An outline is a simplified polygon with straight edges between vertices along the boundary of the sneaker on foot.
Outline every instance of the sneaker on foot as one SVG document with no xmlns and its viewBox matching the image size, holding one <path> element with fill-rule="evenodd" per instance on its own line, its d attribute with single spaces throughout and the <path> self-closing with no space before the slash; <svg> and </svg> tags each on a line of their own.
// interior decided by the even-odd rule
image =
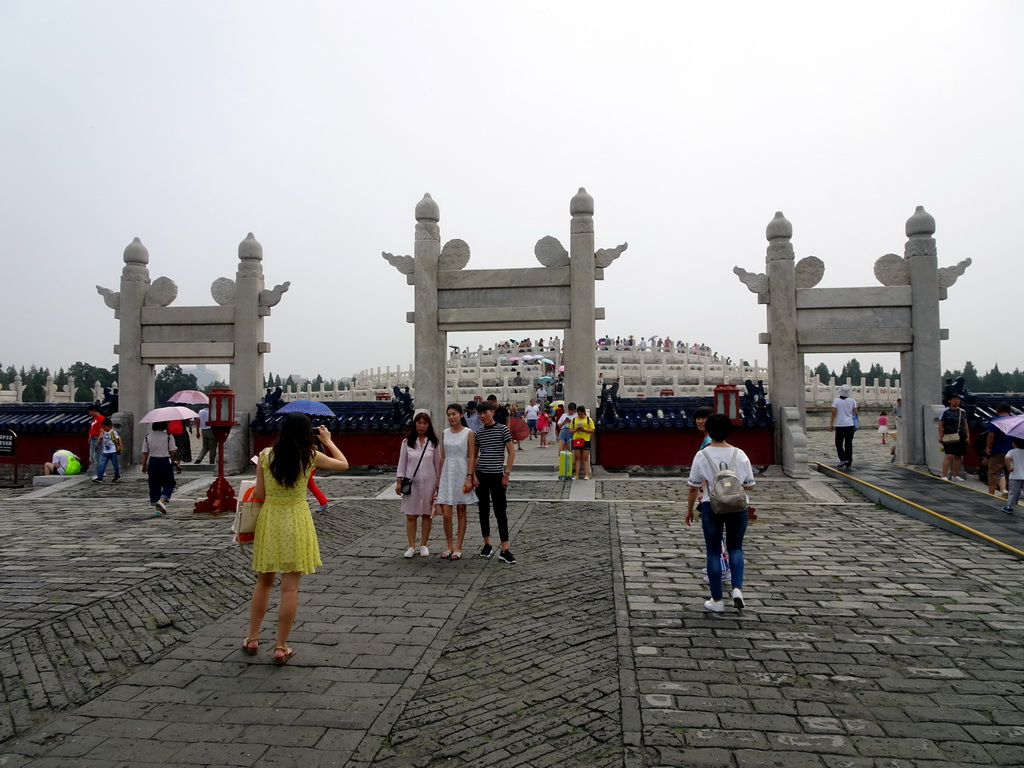
<svg viewBox="0 0 1024 768">
<path fill-rule="evenodd" d="M 430 554 L 428 547 L 425 545 L 419 546 L 419 553 L 421 557 L 428 557 Z"/>
<path fill-rule="evenodd" d="M 951 478 L 953 481 L 960 482 L 965 482 L 965 479 L 959 476 L 954 476 Z"/>
<path fill-rule="evenodd" d="M 1005 513 L 1011 513 L 1015 510 L 1010 506 L 1004 506 L 1000 509 Z"/>
<path fill-rule="evenodd" d="M 96 483 L 101 483 L 103 482 L 103 478 L 99 477 L 95 477 L 91 479 L 91 482 Z"/>
<path fill-rule="evenodd" d="M 738 588 L 734 588 L 731 593 L 731 596 L 733 600 L 734 606 L 736 609 L 741 610 L 745 607 L 743 596 L 741 590 Z"/>
<path fill-rule="evenodd" d="M 509 565 L 516 564 L 516 559 L 510 549 L 504 549 L 499 552 L 498 559 L 502 562 Z"/>
<path fill-rule="evenodd" d="M 167 508 L 164 501 L 161 500 L 156 502 L 154 506 L 157 514 L 167 514 Z"/>
<path fill-rule="evenodd" d="M 479 557 L 487 559 L 491 557 L 493 553 L 493 549 L 491 545 L 485 544 L 479 553 Z"/>
<path fill-rule="evenodd" d="M 411 558 L 415 555 L 417 551 L 415 547 L 409 547 L 404 553 L 403 558 Z"/>
<path fill-rule="evenodd" d="M 890 457 L 890 463 L 895 463 L 895 456 L 893 453 Z"/>
<path fill-rule="evenodd" d="M 725 611 L 724 601 L 720 600 L 708 600 L 704 602 L 704 606 L 707 610 L 720 613 Z"/>
<path fill-rule="evenodd" d="M 121 476 L 119 475 L 117 475 L 113 477 L 112 482 L 116 483 L 121 481 Z"/>
</svg>

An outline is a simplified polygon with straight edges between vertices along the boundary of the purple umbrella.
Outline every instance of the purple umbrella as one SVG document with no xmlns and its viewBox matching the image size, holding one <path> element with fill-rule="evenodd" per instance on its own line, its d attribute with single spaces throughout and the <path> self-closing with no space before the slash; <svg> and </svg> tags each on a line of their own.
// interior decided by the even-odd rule
<svg viewBox="0 0 1024 768">
<path fill-rule="evenodd" d="M 334 412 L 327 406 L 321 402 L 308 400 L 296 400 L 287 403 L 275 413 L 284 414 L 294 412 L 302 413 L 311 416 L 320 416 L 335 417 Z"/>
<path fill-rule="evenodd" d="M 1024 415 L 1011 415 L 995 419 L 993 419 L 990 423 L 1010 437 L 1020 438 L 1024 439 Z"/>
</svg>

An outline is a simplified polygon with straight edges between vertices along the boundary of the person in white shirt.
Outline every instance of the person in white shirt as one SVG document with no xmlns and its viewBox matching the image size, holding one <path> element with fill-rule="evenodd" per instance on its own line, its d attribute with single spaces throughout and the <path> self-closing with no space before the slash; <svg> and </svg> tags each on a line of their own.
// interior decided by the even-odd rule
<svg viewBox="0 0 1024 768">
<path fill-rule="evenodd" d="M 720 465 L 727 465 L 736 473 L 745 491 L 755 486 L 751 464 L 745 453 L 726 442 L 733 425 L 725 414 L 715 413 L 708 417 L 704 425 L 711 442 L 694 456 L 688 481 L 688 498 L 685 522 L 689 527 L 694 517 L 693 507 L 699 492 L 702 496 L 699 508 L 705 542 L 708 579 L 712 598 L 704 603 L 705 609 L 714 612 L 724 612 L 722 577 L 721 546 L 724 532 L 730 568 L 732 588 L 731 596 L 735 607 L 741 611 L 745 605 L 741 589 L 743 584 L 744 572 L 743 541 L 748 521 L 748 511 L 717 515 L 712 509 L 708 487 L 714 480 Z"/>
<path fill-rule="evenodd" d="M 540 409 L 535 400 L 531 400 L 529 405 L 525 408 L 525 418 L 530 432 L 529 439 L 532 440 L 537 434 L 537 425 Z"/>
<path fill-rule="evenodd" d="M 208 426 L 209 414 L 209 408 L 205 406 L 198 412 L 197 427 L 197 437 L 201 438 L 202 442 L 202 449 L 194 463 L 199 465 L 205 456 L 209 453 L 209 464 L 213 464 L 217 455 L 216 446 L 216 441 L 212 429 Z"/>
<path fill-rule="evenodd" d="M 858 415 L 858 409 L 856 401 L 850 396 L 851 388 L 849 384 L 842 384 L 838 390 L 839 396 L 833 401 L 830 422 L 830 430 L 835 433 L 835 444 L 839 461 L 837 468 L 850 468 L 852 464 L 852 446 Z"/>
</svg>

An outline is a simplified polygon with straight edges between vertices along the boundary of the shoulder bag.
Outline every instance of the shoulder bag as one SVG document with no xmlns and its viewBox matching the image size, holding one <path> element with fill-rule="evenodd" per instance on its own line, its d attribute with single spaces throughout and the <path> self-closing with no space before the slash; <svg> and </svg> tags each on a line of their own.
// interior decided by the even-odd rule
<svg viewBox="0 0 1024 768">
<path fill-rule="evenodd" d="M 240 544 L 253 542 L 255 533 L 257 519 L 264 502 L 255 500 L 254 497 L 255 481 L 247 480 L 242 482 L 239 491 L 239 499 L 237 503 L 235 517 L 232 525 L 233 539 Z"/>
<path fill-rule="evenodd" d="M 412 476 L 402 478 L 400 489 L 402 495 L 411 495 L 413 478 L 416 474 L 425 454 L 425 450 L 429 441 L 425 441 L 421 451 L 421 455 Z"/>
<path fill-rule="evenodd" d="M 962 425 L 963 414 L 961 410 L 959 414 L 956 431 L 952 433 L 944 433 L 942 436 L 942 443 L 946 444 L 953 443 L 961 442 L 960 430 Z"/>
</svg>

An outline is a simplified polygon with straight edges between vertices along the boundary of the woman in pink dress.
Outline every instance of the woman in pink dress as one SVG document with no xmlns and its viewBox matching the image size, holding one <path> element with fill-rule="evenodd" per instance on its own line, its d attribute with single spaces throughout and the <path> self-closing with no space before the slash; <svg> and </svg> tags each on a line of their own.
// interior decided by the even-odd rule
<svg viewBox="0 0 1024 768">
<path fill-rule="evenodd" d="M 417 410 L 409 435 L 402 441 L 397 472 L 395 493 L 402 496 L 401 509 L 405 516 L 408 547 L 404 554 L 404 558 L 412 558 L 417 552 L 416 538 L 417 518 L 421 519 L 421 543 L 418 549 L 420 556 L 428 557 L 430 553 L 427 545 L 432 526 L 431 515 L 437 492 L 441 453 L 429 413 L 424 410 Z M 403 478 L 411 478 L 411 493 L 402 495 L 401 490 Z"/>
</svg>

